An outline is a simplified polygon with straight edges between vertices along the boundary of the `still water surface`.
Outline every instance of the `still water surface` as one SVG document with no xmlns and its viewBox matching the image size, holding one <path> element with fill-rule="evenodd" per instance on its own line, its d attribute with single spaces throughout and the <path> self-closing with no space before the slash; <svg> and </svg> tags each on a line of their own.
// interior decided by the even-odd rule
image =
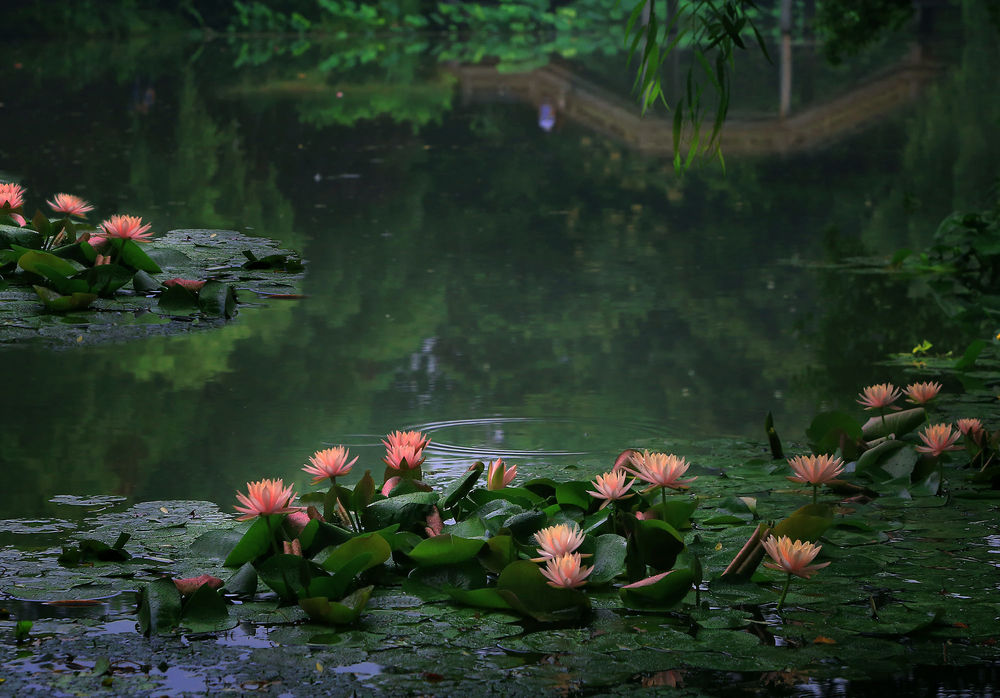
<svg viewBox="0 0 1000 698">
<path fill-rule="evenodd" d="M 726 140 L 726 173 L 711 161 L 680 178 L 660 146 L 669 126 L 636 118 L 624 56 L 597 54 L 538 60 L 531 71 L 443 60 L 433 53 L 383 41 L 364 55 L 340 45 L 315 45 L 300 55 L 272 44 L 173 42 L 83 45 L 71 62 L 48 46 L 6 46 L 1 50 L 0 171 L 29 188 L 29 208 L 56 191 L 74 192 L 97 204 L 96 214 L 139 213 L 160 230 L 214 227 L 273 237 L 309 260 L 303 299 L 247 309 L 223 329 L 129 343 L 54 351 L 38 346 L 2 346 L 6 395 L 0 425 L 4 516 L 42 515 L 55 494 L 119 493 L 137 499 L 212 499 L 226 506 L 246 480 L 275 476 L 307 484 L 298 467 L 319 447 L 343 443 L 379 474 L 382 435 L 395 428 L 423 428 L 433 439 L 428 462 L 432 479 L 459 471 L 478 458 L 502 456 L 534 474 L 576 463 L 597 470 L 623 448 L 640 442 L 684 451 L 684 440 L 720 436 L 760 438 L 768 409 L 788 438 L 798 438 L 816 408 L 849 405 L 860 385 L 893 376 L 873 362 L 924 340 L 959 351 L 969 339 L 903 285 L 879 276 L 851 276 L 812 265 L 852 254 L 884 254 L 926 242 L 945 213 L 986 200 L 997 160 L 997 91 L 981 88 L 997 48 L 958 19 L 947 40 L 915 46 L 909 38 L 879 47 L 850 65 L 829 68 L 808 42 L 795 43 L 792 88 L 781 100 L 778 66 L 750 59 L 742 63 Z"/>
</svg>

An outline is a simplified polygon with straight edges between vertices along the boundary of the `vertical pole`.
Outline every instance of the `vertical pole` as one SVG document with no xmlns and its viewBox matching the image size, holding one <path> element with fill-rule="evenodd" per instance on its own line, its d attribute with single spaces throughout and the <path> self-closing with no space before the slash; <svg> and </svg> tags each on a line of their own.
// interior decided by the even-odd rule
<svg viewBox="0 0 1000 698">
<path fill-rule="evenodd" d="M 780 96 L 779 117 L 783 119 L 787 116 L 790 110 L 792 78 L 792 53 L 791 40 L 792 18 L 792 0 L 781 0 L 780 18 L 781 40 L 780 73 Z"/>
</svg>

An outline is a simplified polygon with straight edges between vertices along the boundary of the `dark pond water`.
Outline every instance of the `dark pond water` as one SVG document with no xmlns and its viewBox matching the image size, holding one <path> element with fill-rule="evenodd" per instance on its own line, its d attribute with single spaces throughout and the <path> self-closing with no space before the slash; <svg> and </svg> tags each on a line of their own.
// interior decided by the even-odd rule
<svg viewBox="0 0 1000 698">
<path fill-rule="evenodd" d="M 572 58 L 536 56 L 531 64 L 462 60 L 475 51 L 390 41 L 301 45 L 216 40 L 81 44 L 69 53 L 60 46 L 7 44 L 0 49 L 0 172 L 28 187 L 31 207 L 56 191 L 73 191 L 96 204 L 100 217 L 121 211 L 142 215 L 158 230 L 220 227 L 275 238 L 309 260 L 304 299 L 245 310 L 227 327 L 174 338 L 56 350 L 33 344 L 1 347 L 5 394 L 0 420 L 0 456 L 6 476 L 0 506 L 7 516 L 41 515 L 55 494 L 118 494 L 138 499 L 212 499 L 227 506 L 246 480 L 275 475 L 306 484 L 299 467 L 316 448 L 343 443 L 362 456 L 359 465 L 379 471 L 380 437 L 395 428 L 422 428 L 432 436 L 429 469 L 439 477 L 482 457 L 503 456 L 534 473 L 572 463 L 602 464 L 634 442 L 727 436 L 759 438 L 768 409 L 788 438 L 798 438 L 817 407 L 850 405 L 859 386 L 892 376 L 875 361 L 925 340 L 959 352 L 976 333 L 946 322 L 932 302 L 882 275 L 853 276 L 813 264 L 925 244 L 944 214 L 989 200 L 998 160 L 996 42 L 973 17 L 942 14 L 941 39 L 889 41 L 848 65 L 828 67 L 810 42 L 795 40 L 784 108 L 778 66 L 751 57 L 739 63 L 732 114 L 725 136 L 726 172 L 710 161 L 680 178 L 660 145 L 670 140 L 667 122 L 637 119 L 624 57 L 597 42 Z"/>
</svg>

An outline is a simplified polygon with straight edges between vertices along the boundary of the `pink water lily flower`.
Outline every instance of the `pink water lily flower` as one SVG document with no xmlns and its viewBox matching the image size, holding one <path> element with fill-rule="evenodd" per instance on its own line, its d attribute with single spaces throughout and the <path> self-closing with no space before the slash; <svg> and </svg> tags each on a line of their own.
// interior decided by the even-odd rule
<svg viewBox="0 0 1000 698">
<path fill-rule="evenodd" d="M 974 418 L 965 418 L 957 420 L 956 425 L 962 434 L 966 436 L 969 436 L 975 440 L 978 441 L 981 436 L 984 429 L 983 425 L 980 419 Z"/>
<path fill-rule="evenodd" d="M 197 577 L 172 580 L 181 595 L 186 597 L 191 595 L 203 586 L 207 586 L 213 589 L 218 589 L 222 587 L 225 582 L 220 578 L 207 574 L 203 574 Z"/>
<path fill-rule="evenodd" d="M 152 224 L 143 225 L 141 216 L 115 215 L 102 223 L 97 227 L 103 231 L 103 236 L 109 238 L 119 238 L 128 239 L 138 242 L 151 242 L 152 233 L 147 232 Z"/>
<path fill-rule="evenodd" d="M 283 554 L 301 557 L 303 557 L 301 541 L 297 538 L 291 541 L 282 541 Z"/>
<path fill-rule="evenodd" d="M 399 431 L 397 430 L 387 435 L 383 442 L 387 449 L 390 449 L 402 445 L 410 446 L 417 450 L 423 450 L 430 442 L 430 438 L 418 431 Z"/>
<path fill-rule="evenodd" d="M 388 435 L 383 441 L 387 451 L 386 456 L 382 459 L 389 467 L 395 470 L 407 470 L 419 468 L 424 460 L 423 450 L 429 444 L 430 439 L 421 433 L 414 431 L 401 432 L 397 431 Z"/>
<path fill-rule="evenodd" d="M 866 410 L 877 409 L 882 409 L 890 405 L 902 396 L 899 389 L 894 387 L 890 382 L 883 384 L 878 384 L 866 387 L 859 395 L 857 402 L 863 405 Z"/>
<path fill-rule="evenodd" d="M 0 183 L 0 211 L 4 211 L 14 219 L 18 226 L 22 226 L 26 223 L 24 217 L 18 213 L 23 205 L 25 189 L 19 185 L 14 183 Z"/>
<path fill-rule="evenodd" d="M 903 392 L 907 397 L 907 401 L 919 405 L 924 405 L 931 401 L 939 393 L 942 388 L 941 384 L 937 382 L 922 382 L 908 385 Z"/>
<path fill-rule="evenodd" d="M 825 484 L 835 479 L 843 472 L 844 466 L 842 459 L 826 454 L 814 455 L 796 456 L 787 461 L 795 475 L 786 477 L 790 481 L 817 486 Z"/>
<path fill-rule="evenodd" d="M 689 484 L 698 478 L 680 479 L 689 468 L 689 463 L 682 457 L 672 454 L 644 451 L 642 455 L 635 451 L 630 458 L 635 470 L 628 470 L 640 479 L 650 484 L 650 489 L 658 487 L 681 490 L 690 488 Z"/>
<path fill-rule="evenodd" d="M 807 541 L 796 540 L 792 542 L 788 536 L 781 536 L 777 538 L 770 536 L 761 544 L 774 562 L 765 562 L 764 566 L 806 579 L 817 573 L 822 568 L 828 566 L 829 562 L 810 565 L 810 564 L 823 547 Z"/>
<path fill-rule="evenodd" d="M 926 427 L 919 437 L 924 445 L 914 447 L 916 451 L 929 454 L 936 457 L 947 451 L 963 449 L 954 443 L 961 437 L 961 431 L 954 431 L 950 424 L 941 423 Z"/>
<path fill-rule="evenodd" d="M 502 489 L 511 483 L 516 476 L 517 470 L 517 465 L 506 466 L 500 458 L 499 458 L 489 465 L 487 473 L 487 489 L 493 491 Z"/>
<path fill-rule="evenodd" d="M 59 193 L 54 196 L 52 201 L 45 201 L 55 212 L 80 217 L 85 217 L 86 212 L 92 211 L 94 207 L 80 197 L 71 194 Z"/>
<path fill-rule="evenodd" d="M 359 457 L 349 460 L 349 450 L 341 446 L 334 447 L 317 451 L 310 459 L 310 464 L 303 466 L 303 470 L 307 473 L 313 475 L 312 484 L 316 484 L 328 478 L 332 481 L 337 477 L 348 474 Z"/>
<path fill-rule="evenodd" d="M 282 479 L 263 479 L 259 481 L 247 483 L 247 494 L 237 493 L 237 499 L 243 506 L 233 506 L 241 515 L 238 520 L 249 520 L 261 515 L 280 514 L 292 513 L 295 509 L 290 506 L 296 496 L 291 485 L 286 488 Z"/>
<path fill-rule="evenodd" d="M 409 470 L 418 468 L 424 462 L 424 457 L 421 450 L 417 449 L 410 445 L 403 444 L 396 446 L 387 448 L 387 452 L 383 460 L 389 467 L 395 470 Z"/>
<path fill-rule="evenodd" d="M 592 571 L 593 567 L 582 567 L 581 555 L 577 553 L 571 553 L 550 559 L 541 571 L 548 581 L 548 585 L 557 588 L 576 588 L 586 583 L 586 578 Z"/>
<path fill-rule="evenodd" d="M 601 510 L 612 501 L 621 500 L 631 497 L 634 493 L 627 493 L 636 480 L 625 483 L 627 474 L 625 470 L 616 470 L 597 476 L 592 483 L 596 491 L 588 491 L 589 494 L 596 498 L 605 500 L 601 505 Z"/>
<path fill-rule="evenodd" d="M 543 562 L 575 552 L 583 542 L 585 537 L 578 525 L 564 523 L 547 527 L 535 533 L 534 537 L 538 547 L 539 557 L 531 560 L 534 562 Z"/>
</svg>

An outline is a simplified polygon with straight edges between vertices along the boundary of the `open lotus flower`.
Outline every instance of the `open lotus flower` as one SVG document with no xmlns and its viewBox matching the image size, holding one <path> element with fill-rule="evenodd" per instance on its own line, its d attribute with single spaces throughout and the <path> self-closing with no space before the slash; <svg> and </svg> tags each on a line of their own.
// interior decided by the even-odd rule
<svg viewBox="0 0 1000 698">
<path fill-rule="evenodd" d="M 981 420 L 974 418 L 964 418 L 957 420 L 956 425 L 960 432 L 965 436 L 973 441 L 976 445 L 981 445 L 985 434 L 985 430 Z"/>
<path fill-rule="evenodd" d="M 688 489 L 690 485 L 697 477 L 686 479 L 679 479 L 685 474 L 689 467 L 689 463 L 684 458 L 672 454 L 644 451 L 642 453 L 634 452 L 630 459 L 635 469 L 628 471 L 640 479 L 650 484 L 648 491 L 657 487 L 678 490 Z"/>
<path fill-rule="evenodd" d="M 763 566 L 773 569 L 786 572 L 787 577 L 782 594 L 776 609 L 780 611 L 785 600 L 792 576 L 796 576 L 806 579 L 815 574 L 822 568 L 828 566 L 829 562 L 810 565 L 822 547 L 809 542 L 805 542 L 798 540 L 792 541 L 787 535 L 776 538 L 772 535 L 763 541 L 762 546 L 774 562 L 765 562 Z"/>
<path fill-rule="evenodd" d="M 556 588 L 576 588 L 586 583 L 586 578 L 592 571 L 593 567 L 582 567 L 581 555 L 577 553 L 571 553 L 550 559 L 541 571 L 547 579 L 547 584 Z"/>
<path fill-rule="evenodd" d="M 313 475 L 312 484 L 316 484 L 328 478 L 332 481 L 337 477 L 348 474 L 359 457 L 349 460 L 349 450 L 340 445 L 335 447 L 317 451 L 310 459 L 310 464 L 303 466 L 303 470 L 307 473 Z"/>
<path fill-rule="evenodd" d="M 765 562 L 764 566 L 806 579 L 817 573 L 822 568 L 828 566 L 829 562 L 813 565 L 809 565 L 823 547 L 807 541 L 805 542 L 798 540 L 793 541 L 787 536 L 781 536 L 776 538 L 772 535 L 761 543 L 773 562 Z"/>
<path fill-rule="evenodd" d="M 152 233 L 147 232 L 152 224 L 143 225 L 141 216 L 115 215 L 101 223 L 98 227 L 103 231 L 103 238 L 119 238 L 128 239 L 138 242 L 151 242 Z"/>
<path fill-rule="evenodd" d="M 625 470 L 614 470 L 602 475 L 598 475 L 592 483 L 596 491 L 587 491 L 590 495 L 596 498 L 605 500 L 601 505 L 601 510 L 612 501 L 621 500 L 634 496 L 629 491 L 636 480 L 625 483 L 627 474 Z"/>
<path fill-rule="evenodd" d="M 506 466 L 500 458 L 499 458 L 490 465 L 487 472 L 487 489 L 493 491 L 502 489 L 511 483 L 516 476 L 517 470 L 517 465 Z"/>
<path fill-rule="evenodd" d="M 827 454 L 815 455 L 796 456 L 787 461 L 795 475 L 786 477 L 789 481 L 813 485 L 813 500 L 816 501 L 816 492 L 818 487 L 835 479 L 843 472 L 844 466 L 842 459 Z"/>
<path fill-rule="evenodd" d="M 879 409 L 883 409 L 889 406 L 902 396 L 899 389 L 894 387 L 890 382 L 883 384 L 878 384 L 866 387 L 859 395 L 857 402 L 862 405 L 866 410 Z"/>
<path fill-rule="evenodd" d="M 583 542 L 585 537 L 583 533 L 575 523 L 571 525 L 563 523 L 547 527 L 535 533 L 534 537 L 538 547 L 539 557 L 531 560 L 534 562 L 543 562 L 575 552 Z"/>
<path fill-rule="evenodd" d="M 963 435 L 968 435 L 983 431 L 984 427 L 980 419 L 976 418 L 965 418 L 957 420 L 956 425 Z"/>
<path fill-rule="evenodd" d="M 0 183 L 0 211 L 5 212 L 12 217 L 19 227 L 25 225 L 25 220 L 19 212 L 23 206 L 24 188 L 17 184 L 13 183 Z"/>
<path fill-rule="evenodd" d="M 941 423 L 926 427 L 919 437 L 924 445 L 914 447 L 916 451 L 924 453 L 937 457 L 946 451 L 962 449 L 954 444 L 961 436 L 961 431 L 954 431 L 950 424 Z"/>
<path fill-rule="evenodd" d="M 919 405 L 924 405 L 931 401 L 938 394 L 942 388 L 941 384 L 937 382 L 923 382 L 911 384 L 905 388 L 903 392 L 907 397 L 907 401 Z"/>
<path fill-rule="evenodd" d="M 387 449 L 391 449 L 398 446 L 403 445 L 410 446 L 417 450 L 422 450 L 430 443 L 430 438 L 418 431 L 396 431 L 387 435 L 383 442 Z"/>
<path fill-rule="evenodd" d="M 237 498 L 243 506 L 233 506 L 241 515 L 238 520 L 247 520 L 263 515 L 291 513 L 296 510 L 290 506 L 296 496 L 291 485 L 286 488 L 282 479 L 263 479 L 259 481 L 247 483 L 247 494 L 237 493 Z"/>
<path fill-rule="evenodd" d="M 423 463 L 424 457 L 421 450 L 416 449 L 408 445 L 401 445 L 389 448 L 383 460 L 390 468 L 402 471 L 416 469 Z"/>
<path fill-rule="evenodd" d="M 424 462 L 423 450 L 431 440 L 420 432 L 412 431 L 403 432 L 397 431 L 388 435 L 383 441 L 387 452 L 383 460 L 391 469 L 403 471 L 417 469 Z"/>
<path fill-rule="evenodd" d="M 80 197 L 71 194 L 59 193 L 54 196 L 52 201 L 45 201 L 55 212 L 80 217 L 85 217 L 86 212 L 92 211 L 94 207 Z"/>
<path fill-rule="evenodd" d="M 181 579 L 172 579 L 175 585 L 182 596 L 186 597 L 191 595 L 203 586 L 207 586 L 213 589 L 218 589 L 222 587 L 225 582 L 220 578 L 207 574 L 203 574 L 197 577 Z"/>
</svg>

